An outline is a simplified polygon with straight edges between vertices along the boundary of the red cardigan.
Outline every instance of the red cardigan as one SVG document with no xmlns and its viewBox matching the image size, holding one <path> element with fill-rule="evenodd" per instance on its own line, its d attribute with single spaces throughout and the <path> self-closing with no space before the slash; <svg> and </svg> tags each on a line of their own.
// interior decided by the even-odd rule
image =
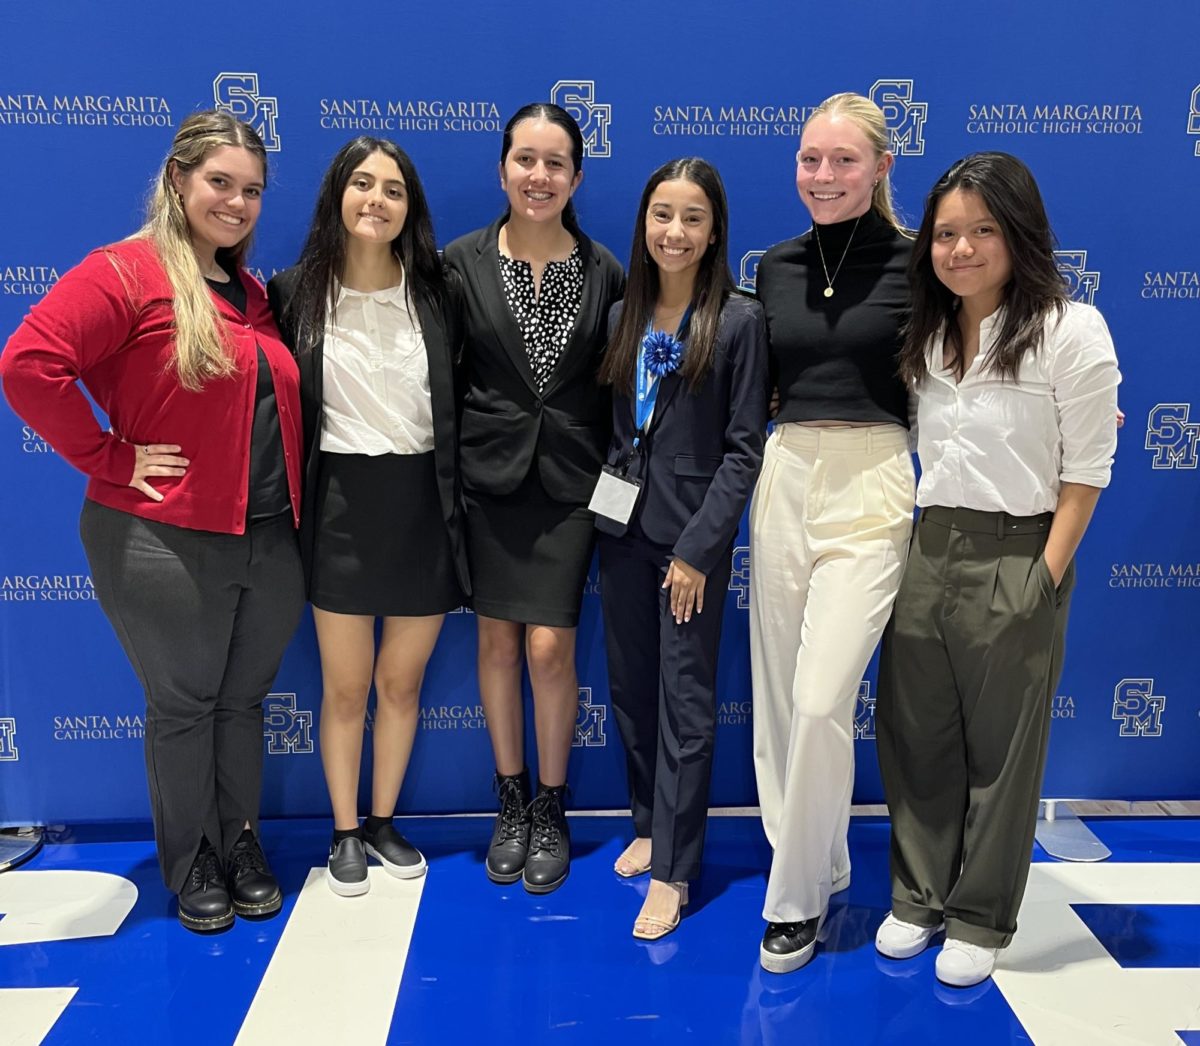
<svg viewBox="0 0 1200 1046">
<path fill-rule="evenodd" d="M 173 369 L 173 313 L 171 288 L 152 244 L 146 240 L 129 240 L 95 250 L 62 277 L 45 298 L 31 309 L 0 355 L 0 378 L 9 403 L 62 457 L 89 477 L 86 496 L 97 503 L 141 517 L 187 528 L 231 534 L 245 532 L 249 460 L 257 371 L 257 345 L 272 368 L 294 521 L 299 518 L 302 447 L 297 365 L 279 337 L 263 287 L 246 272 L 239 273 L 248 295 L 244 316 L 214 292 L 213 301 L 230 334 L 238 371 L 230 378 L 208 380 L 200 392 L 183 389 Z M 135 462 L 134 444 L 179 444 L 190 463 L 182 477 L 149 477 L 164 499 L 157 503 L 129 485 Z M 108 417 L 112 430 L 105 431 L 77 383 L 82 383 Z"/>
</svg>

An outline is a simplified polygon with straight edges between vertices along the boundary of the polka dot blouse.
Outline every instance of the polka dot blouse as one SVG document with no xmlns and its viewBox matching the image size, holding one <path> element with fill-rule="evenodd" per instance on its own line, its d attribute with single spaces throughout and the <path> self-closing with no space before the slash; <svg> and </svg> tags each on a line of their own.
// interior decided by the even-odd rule
<svg viewBox="0 0 1200 1046">
<path fill-rule="evenodd" d="M 567 345 L 580 307 L 583 287 L 583 266 L 579 248 L 577 244 L 566 260 L 548 262 L 542 276 L 539 296 L 535 291 L 531 264 L 499 254 L 501 277 L 508 306 L 521 331 L 530 365 L 539 392 L 544 389 L 555 366 Z"/>
</svg>

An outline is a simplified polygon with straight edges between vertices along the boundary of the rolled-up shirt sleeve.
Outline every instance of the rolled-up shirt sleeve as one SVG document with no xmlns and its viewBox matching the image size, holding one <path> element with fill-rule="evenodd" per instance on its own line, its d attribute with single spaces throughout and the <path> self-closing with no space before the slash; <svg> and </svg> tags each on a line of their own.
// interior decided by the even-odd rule
<svg viewBox="0 0 1200 1046">
<path fill-rule="evenodd" d="M 1052 356 L 1049 371 L 1062 441 L 1061 482 L 1103 488 L 1109 485 L 1117 438 L 1117 389 L 1121 379 L 1114 344 L 1102 315 L 1093 307 L 1082 307 L 1050 331 Z"/>
</svg>

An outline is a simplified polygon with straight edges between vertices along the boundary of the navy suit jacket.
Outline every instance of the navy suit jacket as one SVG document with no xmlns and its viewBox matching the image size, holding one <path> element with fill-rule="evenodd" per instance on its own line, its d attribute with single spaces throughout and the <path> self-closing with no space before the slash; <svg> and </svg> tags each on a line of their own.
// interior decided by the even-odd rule
<svg viewBox="0 0 1200 1046">
<path fill-rule="evenodd" d="M 457 402 L 453 356 L 461 336 L 458 325 L 458 280 L 449 272 L 444 307 L 435 310 L 423 301 L 416 304 L 428 361 L 434 436 L 434 457 L 441 511 L 448 528 L 458 582 L 465 594 L 471 593 L 461 516 L 457 460 Z M 307 350 L 297 344 L 297 334 L 290 308 L 299 275 L 298 267 L 279 272 L 268 284 L 268 297 L 283 339 L 296 356 L 300 372 L 300 389 L 305 455 L 303 494 L 299 539 L 307 586 L 311 581 L 311 568 L 315 550 L 315 521 L 312 500 L 316 492 L 320 441 L 324 420 L 323 397 L 323 338 Z"/>
<path fill-rule="evenodd" d="M 694 393 L 676 373 L 663 377 L 648 432 L 642 437 L 638 451 L 632 451 L 636 424 L 632 396 L 613 393 L 613 434 L 607 457 L 608 464 L 617 466 L 630 455 L 628 473 L 643 485 L 629 527 L 598 516 L 597 528 L 616 537 L 631 531 L 654 543 L 672 548 L 673 555 L 708 575 L 731 546 L 761 465 L 764 448 L 768 398 L 768 350 L 762 307 L 755 301 L 736 293 L 728 298 L 721 313 L 712 369 Z M 609 332 L 615 331 L 623 303 L 616 304 L 609 315 Z"/>
<path fill-rule="evenodd" d="M 605 319 L 612 304 L 623 296 L 624 270 L 609 251 L 581 234 L 578 239 L 584 270 L 582 299 L 572 334 L 544 389 L 538 391 L 520 330 L 509 307 L 500 276 L 498 238 L 504 219 L 454 240 L 444 251 L 445 261 L 463 280 L 464 336 L 461 369 L 465 389 L 461 415 L 460 456 L 463 485 L 469 489 L 497 497 L 513 492 L 535 466 L 547 493 L 556 501 L 586 503 L 593 491 L 609 435 L 611 407 L 608 389 L 597 385 L 596 375 L 606 342 Z"/>
</svg>

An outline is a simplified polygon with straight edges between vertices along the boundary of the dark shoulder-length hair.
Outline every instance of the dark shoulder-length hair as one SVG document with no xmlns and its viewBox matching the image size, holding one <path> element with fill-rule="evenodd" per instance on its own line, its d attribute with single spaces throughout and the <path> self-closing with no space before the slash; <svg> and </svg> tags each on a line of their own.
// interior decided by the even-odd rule
<svg viewBox="0 0 1200 1046">
<path fill-rule="evenodd" d="M 625 295 L 619 323 L 611 338 L 599 374 L 599 380 L 626 394 L 632 394 L 642 340 L 658 299 L 660 285 L 658 269 L 646 250 L 646 218 L 653 191 L 665 181 L 686 180 L 698 186 L 707 196 L 713 215 L 712 240 L 700 261 L 693 294 L 692 313 L 686 334 L 686 350 L 678 373 L 694 391 L 712 368 L 721 311 L 728 296 L 736 290 L 728 265 L 728 207 L 723 183 L 716 169 L 704 159 L 690 157 L 672 160 L 655 170 L 643 190 L 634 227 Z"/>
<path fill-rule="evenodd" d="M 1054 255 L 1055 240 L 1038 186 L 1029 168 L 1017 158 L 1004 152 L 979 152 L 958 160 L 939 178 L 928 195 L 909 267 L 913 306 L 899 359 L 900 374 L 910 385 L 918 382 L 927 374 L 926 351 L 929 341 L 944 330 L 953 370 L 960 379 L 965 371 L 962 339 L 956 318 L 961 301 L 937 278 L 932 261 L 933 228 L 940 202 L 954 190 L 974 192 L 981 198 L 996 221 L 1011 258 L 1012 276 L 1004 291 L 1004 316 L 996 340 L 983 364 L 1006 379 L 1015 379 L 1023 356 L 1040 348 L 1046 318 L 1052 312 L 1063 312 L 1069 297 L 1066 284 L 1056 265 Z"/>
<path fill-rule="evenodd" d="M 503 133 L 500 163 L 503 167 L 512 148 L 515 128 L 525 120 L 543 120 L 561 128 L 570 138 L 573 170 L 572 179 L 582 170 L 584 154 L 584 139 L 578 121 L 565 109 L 551 102 L 535 102 L 522 106 L 506 123 Z M 562 225 L 577 238 L 582 235 L 573 203 L 569 199 L 562 213 Z M 506 218 L 511 211 L 510 207 L 505 213 Z"/>
<path fill-rule="evenodd" d="M 402 231 L 391 243 L 391 251 L 403 267 L 410 300 L 438 307 L 444 294 L 443 266 L 438 255 L 430 211 L 417 170 L 409 156 L 392 141 L 363 135 L 345 144 L 334 157 L 321 182 L 308 235 L 299 257 L 296 289 L 289 306 L 297 334 L 297 350 L 307 350 L 323 336 L 326 320 L 336 302 L 337 286 L 344 272 L 349 234 L 342 217 L 342 199 L 353 173 L 366 158 L 378 151 L 395 161 L 405 184 L 408 207 Z"/>
</svg>

